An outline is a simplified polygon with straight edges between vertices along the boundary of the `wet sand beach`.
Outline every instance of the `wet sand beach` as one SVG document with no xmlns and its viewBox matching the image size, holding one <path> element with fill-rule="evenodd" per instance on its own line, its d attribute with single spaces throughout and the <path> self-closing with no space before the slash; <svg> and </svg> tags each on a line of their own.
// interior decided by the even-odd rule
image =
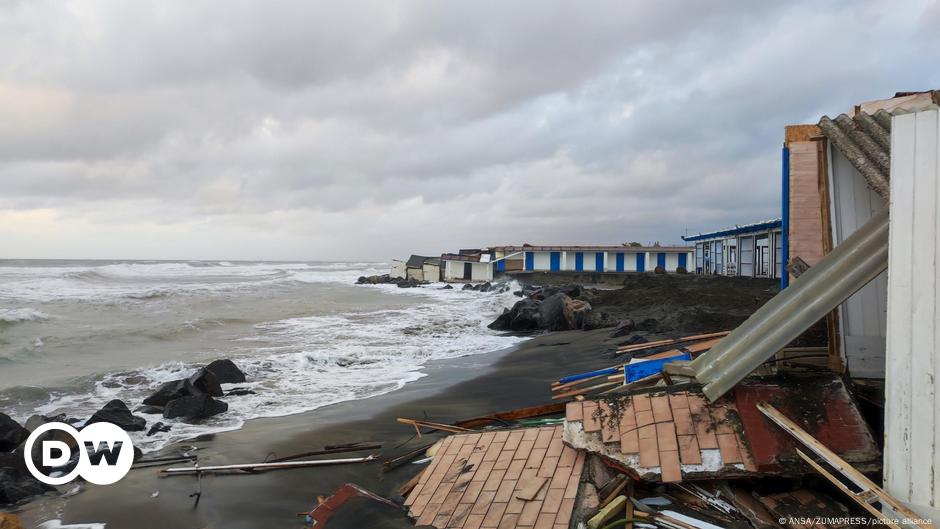
<svg viewBox="0 0 940 529">
<path fill-rule="evenodd" d="M 395 417 L 425 418 L 438 422 L 449 422 L 486 413 L 549 402 L 549 383 L 560 376 L 608 365 L 611 358 L 603 352 L 613 349 L 619 339 L 608 339 L 609 329 L 590 331 L 570 331 L 539 336 L 508 350 L 432 363 L 426 368 L 427 376 L 394 392 L 374 398 L 347 402 L 296 415 L 247 421 L 244 428 L 181 444 L 199 446 L 200 465 L 246 463 L 322 448 L 329 444 L 369 441 L 383 444 L 380 459 L 399 454 L 442 435 L 436 434 L 395 449 L 414 435 L 413 428 L 396 422 Z M 70 499 L 60 516 L 64 523 L 106 522 L 108 528 L 179 528 L 222 527 L 238 529 L 302 527 L 302 518 L 295 514 L 314 507 L 318 495 L 328 495 L 342 483 L 353 482 L 387 497 L 421 468 L 412 463 L 383 474 L 381 462 L 274 471 L 254 474 L 203 476 L 201 500 L 196 508 L 190 495 L 198 489 L 195 476 L 158 477 L 155 468 L 134 470 L 116 486 L 100 487 L 85 485 L 84 490 Z M 413 527 L 403 514 L 369 502 L 359 501 L 329 522 L 331 529 L 374 527 Z M 48 502 L 40 511 L 34 501 L 20 513 L 27 524 L 52 518 L 55 502 Z M 354 457 L 365 454 L 354 453 L 335 457 Z M 163 454 L 174 453 L 171 446 Z"/>
</svg>

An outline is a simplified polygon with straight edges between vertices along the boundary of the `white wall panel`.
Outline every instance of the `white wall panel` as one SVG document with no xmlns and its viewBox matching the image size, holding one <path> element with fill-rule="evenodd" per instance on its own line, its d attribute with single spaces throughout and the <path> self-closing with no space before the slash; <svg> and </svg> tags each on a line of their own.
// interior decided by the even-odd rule
<svg viewBox="0 0 940 529">
<path fill-rule="evenodd" d="M 940 124 L 937 107 L 928 110 L 894 117 L 892 126 L 890 243 L 889 247 L 886 382 L 884 474 L 886 491 L 906 503 L 921 516 L 940 519 L 940 458 L 936 452 L 940 439 L 939 403 L 936 384 L 940 369 L 940 336 L 937 332 L 939 289 L 937 265 L 940 260 L 940 197 L 938 163 Z"/>
<path fill-rule="evenodd" d="M 884 363 L 887 303 L 887 274 L 883 273 L 848 299 L 839 307 L 841 346 L 841 352 L 851 376 L 866 378 L 884 378 Z M 831 167 L 830 178 L 833 246 L 838 245 L 871 218 L 873 214 L 885 206 L 885 201 L 867 186 L 863 177 L 838 149 L 832 148 L 830 152 Z"/>
</svg>

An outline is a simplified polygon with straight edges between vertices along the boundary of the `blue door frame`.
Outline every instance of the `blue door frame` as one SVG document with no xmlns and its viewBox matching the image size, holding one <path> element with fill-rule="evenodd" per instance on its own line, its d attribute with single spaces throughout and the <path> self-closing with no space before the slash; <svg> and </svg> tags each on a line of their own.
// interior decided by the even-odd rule
<svg viewBox="0 0 940 529">
<path fill-rule="evenodd" d="M 525 252 L 525 267 L 526 271 L 534 271 L 534 252 Z"/>
<path fill-rule="evenodd" d="M 624 254 L 622 253 L 617 253 L 616 256 L 616 271 L 618 272 L 622 272 L 625 270 L 624 263 Z"/>
<path fill-rule="evenodd" d="M 604 272 L 604 253 L 598 251 L 595 255 L 595 272 Z"/>
<path fill-rule="evenodd" d="M 661 252 L 657 254 L 657 266 L 662 268 L 665 269 L 666 265 L 666 254 Z"/>
<path fill-rule="evenodd" d="M 687 254 L 685 253 L 681 253 L 679 254 L 678 255 L 678 267 L 685 268 L 687 269 Z"/>
<path fill-rule="evenodd" d="M 550 252 L 550 271 L 556 272 L 561 270 L 561 252 Z"/>
<path fill-rule="evenodd" d="M 575 252 L 575 270 L 579 272 L 583 271 L 584 267 L 584 256 L 583 252 Z"/>
<path fill-rule="evenodd" d="M 645 272 L 645 253 L 636 253 L 636 272 Z"/>
</svg>

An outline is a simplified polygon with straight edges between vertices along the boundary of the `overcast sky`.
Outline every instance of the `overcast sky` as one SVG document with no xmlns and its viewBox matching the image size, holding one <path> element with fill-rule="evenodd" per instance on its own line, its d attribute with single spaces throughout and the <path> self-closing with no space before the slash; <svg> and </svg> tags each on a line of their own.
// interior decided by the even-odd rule
<svg viewBox="0 0 940 529">
<path fill-rule="evenodd" d="M 0 0 L 0 258 L 280 259 L 379 259 L 497 244 L 678 242 L 680 235 L 779 216 L 780 152 L 784 125 L 809 122 L 848 110 L 854 104 L 904 91 L 940 88 L 940 6 L 922 2 L 688 2 L 421 1 L 321 2 Z"/>
</svg>

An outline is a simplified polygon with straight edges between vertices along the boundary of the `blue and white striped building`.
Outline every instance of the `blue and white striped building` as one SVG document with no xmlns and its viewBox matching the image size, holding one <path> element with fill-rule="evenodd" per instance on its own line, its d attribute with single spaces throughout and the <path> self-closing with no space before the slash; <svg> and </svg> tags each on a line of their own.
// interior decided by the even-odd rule
<svg viewBox="0 0 940 529">
<path fill-rule="evenodd" d="M 617 246 L 497 246 L 486 249 L 491 253 L 495 272 L 517 272 L 532 271 L 555 272 L 602 272 L 606 273 L 631 272 L 652 272 L 657 267 L 662 267 L 666 272 L 673 273 L 680 268 L 688 269 L 693 255 L 693 248 L 689 246 L 654 246 L 650 247 L 621 245 Z"/>
<path fill-rule="evenodd" d="M 695 266 L 691 271 L 701 274 L 723 275 L 753 277 L 770 277 L 779 278 L 783 270 L 781 245 L 782 241 L 781 230 L 782 220 L 778 218 L 765 221 L 682 237 L 684 241 L 695 243 Z"/>
</svg>

